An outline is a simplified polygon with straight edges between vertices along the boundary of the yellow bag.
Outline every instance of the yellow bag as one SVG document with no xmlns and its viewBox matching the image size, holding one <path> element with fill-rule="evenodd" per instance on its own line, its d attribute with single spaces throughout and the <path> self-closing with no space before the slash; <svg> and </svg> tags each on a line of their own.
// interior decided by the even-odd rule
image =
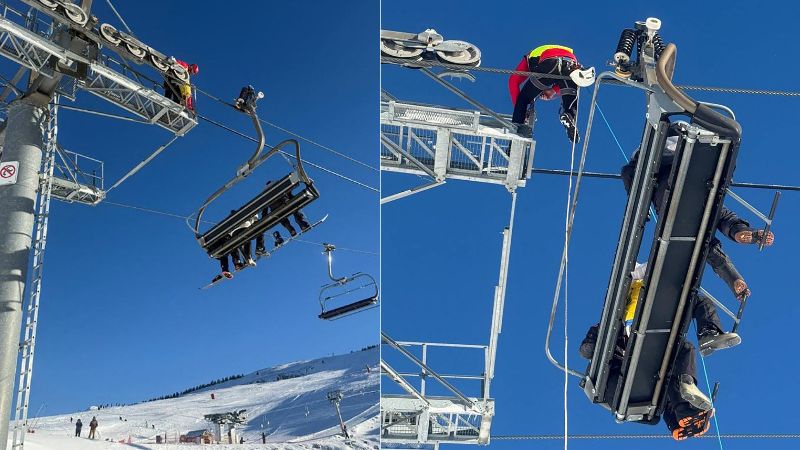
<svg viewBox="0 0 800 450">
<path fill-rule="evenodd" d="M 182 84 L 180 87 L 180 91 L 183 98 L 188 98 L 192 96 L 192 92 L 191 87 L 189 84 Z"/>
<path fill-rule="evenodd" d="M 633 280 L 631 284 L 628 297 L 628 301 L 626 305 L 625 314 L 625 321 L 629 321 L 633 320 L 635 313 L 638 300 L 643 284 L 643 280 L 639 279 L 640 280 Z"/>
</svg>

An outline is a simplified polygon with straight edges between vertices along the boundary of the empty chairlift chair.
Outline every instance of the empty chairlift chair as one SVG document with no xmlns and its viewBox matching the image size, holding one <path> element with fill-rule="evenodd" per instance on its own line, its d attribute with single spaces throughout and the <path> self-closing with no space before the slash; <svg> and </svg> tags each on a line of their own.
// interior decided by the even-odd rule
<svg viewBox="0 0 800 450">
<path fill-rule="evenodd" d="M 690 324 L 693 294 L 698 288 L 725 194 L 732 177 L 740 142 L 741 128 L 737 122 L 690 98 L 674 86 L 671 79 L 675 63 L 676 48 L 673 44 L 664 46 L 653 28 L 641 26 L 639 30 L 639 72 L 631 78 L 643 80 L 641 86 L 648 90 L 648 118 L 643 135 L 638 164 L 626 208 L 599 328 L 597 345 L 582 384 L 589 399 L 611 410 L 619 421 L 657 422 L 664 411 L 666 388 L 672 376 L 679 345 Z M 643 232 L 656 182 L 654 171 L 659 165 L 671 119 L 677 116 L 688 117 L 691 123 L 682 124 L 666 193 L 658 212 L 658 221 L 648 260 L 648 269 L 636 307 L 633 321 L 621 361 L 615 354 L 618 335 L 622 332 L 627 297 L 631 282 L 630 273 L 633 269 L 642 243 Z"/>
<path fill-rule="evenodd" d="M 254 239 L 280 223 L 318 198 L 320 194 L 304 170 L 301 158 L 299 143 L 293 139 L 284 140 L 262 155 L 265 144 L 265 136 L 255 109 L 255 103 L 263 94 L 256 95 L 250 86 L 243 88 L 235 107 L 251 117 L 258 133 L 258 142 L 257 149 L 247 162 L 238 170 L 236 176 L 215 192 L 206 200 L 195 214 L 193 230 L 197 241 L 211 258 L 219 258 L 228 254 L 246 242 Z M 205 209 L 221 195 L 250 174 L 259 166 L 288 146 L 294 146 L 296 165 L 290 173 L 277 181 L 270 184 L 252 199 L 205 232 L 200 232 L 200 226 Z M 230 234 L 253 217 L 258 217 L 253 224 L 234 236 Z M 269 208 L 269 213 L 264 212 L 268 206 L 277 204 L 281 206 Z M 279 200 L 288 198 L 287 202 Z"/>
<path fill-rule="evenodd" d="M 320 319 L 333 320 L 370 309 L 376 307 L 379 301 L 379 291 L 376 281 L 371 275 L 361 272 L 354 273 L 348 277 L 334 277 L 332 270 L 332 254 L 335 249 L 334 245 L 325 243 L 324 245 L 328 268 L 328 276 L 333 282 L 323 286 L 319 295 L 319 300 L 321 308 Z M 343 306 L 331 307 L 331 304 Z"/>
</svg>

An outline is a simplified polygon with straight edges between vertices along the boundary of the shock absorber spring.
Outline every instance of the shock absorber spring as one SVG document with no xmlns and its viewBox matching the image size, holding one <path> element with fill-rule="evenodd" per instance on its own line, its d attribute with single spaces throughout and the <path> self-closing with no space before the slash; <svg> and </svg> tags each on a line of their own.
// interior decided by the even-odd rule
<svg viewBox="0 0 800 450">
<path fill-rule="evenodd" d="M 637 31 L 630 29 L 624 29 L 621 34 L 614 56 L 614 60 L 618 63 L 625 63 L 629 62 L 634 46 L 636 43 Z"/>
<path fill-rule="evenodd" d="M 656 60 L 658 60 L 666 46 L 658 32 L 655 32 L 653 38 L 654 52 L 654 56 Z"/>
</svg>

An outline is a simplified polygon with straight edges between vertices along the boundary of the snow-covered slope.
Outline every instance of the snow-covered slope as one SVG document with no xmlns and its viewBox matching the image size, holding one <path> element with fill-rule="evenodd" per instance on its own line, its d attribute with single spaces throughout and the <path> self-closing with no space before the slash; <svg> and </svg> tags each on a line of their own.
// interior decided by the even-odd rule
<svg viewBox="0 0 800 450">
<path fill-rule="evenodd" d="M 378 348 L 347 354 L 288 364 L 254 372 L 233 380 L 176 398 L 122 407 L 113 407 L 34 419 L 35 433 L 26 435 L 25 448 L 29 450 L 130 448 L 170 450 L 171 445 L 155 445 L 157 435 L 166 436 L 170 444 L 176 441 L 178 436 L 192 430 L 213 429 L 214 425 L 204 420 L 204 415 L 246 409 L 248 421 L 236 431 L 245 439 L 245 445 L 207 445 L 202 448 L 270 449 L 299 448 L 377 448 L 379 444 L 379 391 Z M 353 438 L 348 444 L 341 436 L 336 410 L 327 398 L 327 393 L 339 389 L 344 396 L 341 402 L 341 413 Z M 100 440 L 87 441 L 91 417 L 96 416 L 99 424 Z M 81 419 L 84 425 L 81 438 L 74 437 L 74 425 L 69 419 Z M 267 445 L 261 443 L 262 431 L 267 437 Z"/>
</svg>

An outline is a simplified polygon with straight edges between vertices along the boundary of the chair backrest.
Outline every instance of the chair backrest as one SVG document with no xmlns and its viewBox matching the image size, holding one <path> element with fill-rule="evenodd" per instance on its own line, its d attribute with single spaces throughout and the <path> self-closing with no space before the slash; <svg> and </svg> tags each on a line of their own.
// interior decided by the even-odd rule
<svg viewBox="0 0 800 450">
<path fill-rule="evenodd" d="M 254 198 L 206 232 L 201 235 L 197 236 L 197 240 L 210 257 L 217 258 L 226 255 L 239 246 L 278 224 L 319 197 L 319 193 L 313 185 L 302 183 L 297 173 L 293 172 L 268 186 Z M 244 222 L 251 220 L 254 216 L 258 217 L 254 224 L 231 235 L 233 231 L 239 229 Z M 264 213 L 265 209 L 276 202 L 281 205 L 270 209 L 269 213 Z M 291 191 L 300 186 L 299 191 L 293 195 Z"/>
</svg>

